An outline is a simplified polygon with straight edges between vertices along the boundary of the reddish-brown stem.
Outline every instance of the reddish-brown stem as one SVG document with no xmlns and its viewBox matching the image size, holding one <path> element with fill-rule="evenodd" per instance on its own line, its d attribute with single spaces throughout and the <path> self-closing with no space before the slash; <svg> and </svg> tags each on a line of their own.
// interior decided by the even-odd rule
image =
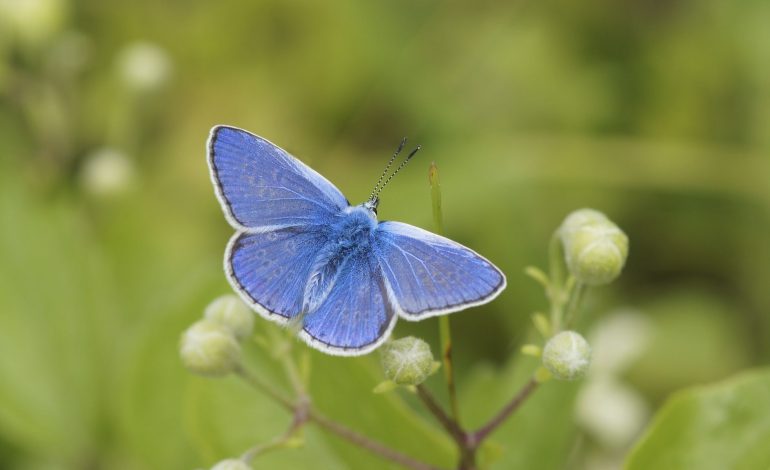
<svg viewBox="0 0 770 470">
<path fill-rule="evenodd" d="M 417 393 L 418 396 L 426 407 L 436 418 L 444 428 L 455 440 L 460 446 L 464 445 L 465 439 L 465 434 L 457 422 L 448 415 L 425 386 L 421 384 L 416 387 Z"/>
<path fill-rule="evenodd" d="M 309 419 L 328 431 L 333 433 L 349 442 L 367 450 L 395 463 L 414 470 L 439 470 L 438 468 L 419 461 L 412 458 L 358 433 L 336 422 L 313 410 L 309 410 Z"/>
</svg>

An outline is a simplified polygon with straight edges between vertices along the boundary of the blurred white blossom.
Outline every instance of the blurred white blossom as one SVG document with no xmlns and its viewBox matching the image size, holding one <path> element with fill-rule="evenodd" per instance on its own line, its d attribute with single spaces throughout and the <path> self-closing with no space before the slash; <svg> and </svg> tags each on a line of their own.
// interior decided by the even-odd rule
<svg viewBox="0 0 770 470">
<path fill-rule="evenodd" d="M 620 377 L 648 348 L 654 328 L 647 316 L 633 310 L 618 310 L 602 318 L 591 330 L 588 335 L 594 348 L 593 364 L 585 385 L 581 390 L 577 398 L 576 417 L 578 423 L 609 452 L 597 451 L 593 458 L 613 460 L 617 454 L 623 454 L 626 448 L 633 443 L 649 419 L 651 408 L 642 395 L 629 384 L 623 382 Z"/>
<path fill-rule="evenodd" d="M 49 38 L 60 29 L 64 21 L 66 6 L 64 0 L 0 0 L 0 27 L 14 35 L 20 40 L 31 43 L 41 42 Z"/>
<path fill-rule="evenodd" d="M 166 51 L 156 44 L 145 42 L 136 42 L 125 47 L 119 54 L 117 61 L 118 74 L 123 82 L 131 89 L 141 92 L 147 92 L 155 90 L 166 84 L 172 74 L 172 63 Z"/>
<path fill-rule="evenodd" d="M 650 408 L 639 392 L 609 375 L 595 377 L 588 381 L 578 394 L 576 414 L 578 423 L 587 430 L 594 438 L 606 447 L 614 449 L 622 448 L 631 444 L 637 436 L 649 418 Z"/>
<path fill-rule="evenodd" d="M 95 151 L 86 157 L 80 175 L 81 182 L 84 188 L 89 192 L 96 195 L 112 195 L 125 191 L 133 181 L 135 172 L 133 162 L 123 153 L 116 149 L 107 147 Z"/>
<path fill-rule="evenodd" d="M 607 373 L 619 373 L 626 369 L 643 354 L 650 342 L 653 327 L 648 317 L 638 312 L 631 310 L 620 310 L 601 319 L 592 329 L 589 335 L 590 341 L 594 349 L 592 373 L 599 375 Z"/>
</svg>

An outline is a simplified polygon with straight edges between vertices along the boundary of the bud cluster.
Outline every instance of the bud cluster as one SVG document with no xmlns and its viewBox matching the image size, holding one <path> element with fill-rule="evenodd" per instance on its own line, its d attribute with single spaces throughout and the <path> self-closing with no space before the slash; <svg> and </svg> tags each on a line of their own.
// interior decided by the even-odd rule
<svg viewBox="0 0 770 470">
<path fill-rule="evenodd" d="M 200 375 L 212 377 L 224 376 L 236 370 L 241 360 L 241 347 L 239 341 L 249 336 L 253 328 L 253 314 L 247 306 L 239 299 L 233 295 L 226 295 L 216 299 L 205 308 L 204 318 L 196 322 L 182 334 L 180 345 L 180 356 L 185 367 L 192 372 Z"/>
<path fill-rule="evenodd" d="M 565 253 L 566 263 L 571 274 L 580 282 L 593 286 L 607 284 L 614 280 L 622 271 L 628 254 L 628 238 L 621 229 L 601 212 L 591 209 L 581 209 L 571 213 L 564 221 L 559 229 L 559 233 Z"/>
</svg>

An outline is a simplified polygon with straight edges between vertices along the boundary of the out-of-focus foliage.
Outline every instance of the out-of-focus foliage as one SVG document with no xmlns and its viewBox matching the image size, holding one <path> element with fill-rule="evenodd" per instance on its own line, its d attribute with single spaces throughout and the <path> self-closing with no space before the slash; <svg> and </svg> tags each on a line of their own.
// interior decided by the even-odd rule
<svg viewBox="0 0 770 470">
<path fill-rule="evenodd" d="M 770 417 L 767 412 L 770 402 L 770 373 L 763 371 L 743 374 L 719 384 L 691 389 L 677 393 L 663 409 L 630 457 L 628 466 L 630 470 L 655 468 L 750 469 L 767 468 L 770 464 L 770 449 L 767 445 L 770 434 Z"/>
<path fill-rule="evenodd" d="M 452 316 L 463 421 L 479 425 L 513 393 L 537 364 L 515 353 L 530 336 L 529 313 L 546 305 L 540 289 L 521 273 L 526 265 L 544 265 L 549 236 L 570 210 L 592 206 L 606 213 L 630 238 L 630 254 L 622 276 L 612 286 L 590 289 L 578 328 L 587 331 L 615 305 L 630 305 L 648 320 L 646 348 L 612 380 L 624 384 L 624 396 L 655 410 L 678 388 L 726 378 L 745 368 L 765 365 L 770 357 L 770 51 L 770 5 L 766 2 L 664 2 L 591 0 L 584 2 L 298 1 L 220 2 L 57 0 L 0 0 L 0 467 L 12 469 L 89 468 L 191 468 L 208 466 L 284 431 L 290 416 L 234 379 L 215 381 L 190 376 L 181 366 L 177 351 L 179 337 L 213 298 L 230 291 L 221 270 L 221 256 L 230 233 L 213 194 L 204 157 L 204 143 L 211 125 L 225 123 L 249 129 L 287 148 L 333 181 L 356 203 L 366 198 L 383 164 L 404 134 L 416 139 L 424 149 L 383 193 L 379 217 L 431 227 L 427 164 L 434 159 L 441 171 L 446 234 L 481 252 L 507 272 L 509 288 L 494 303 Z M 312 354 L 311 390 L 317 406 L 336 419 L 421 459 L 447 467 L 454 461 L 451 444 L 407 393 L 371 394 L 382 376 L 376 355 L 351 360 Z M 609 442 L 573 421 L 574 398 L 583 384 L 548 383 L 495 436 L 486 454 L 495 468 L 603 468 L 623 461 L 631 442 Z M 264 468 L 389 468 L 393 467 L 310 426 L 303 448 L 260 456 Z M 422 336 L 438 351 L 437 325 L 434 320 L 398 325 L 395 336 Z M 243 352 L 266 377 L 286 386 L 274 364 L 253 344 Z M 652 445 L 667 446 L 649 435 L 632 459 L 633 466 Z M 652 432 L 657 432 L 681 403 L 682 397 L 668 405 Z M 760 402 L 751 411 L 766 420 L 770 409 Z M 440 373 L 426 383 L 441 394 Z M 257 318 L 256 332 L 274 327 Z M 595 404 L 624 402 L 608 395 Z"/>
</svg>

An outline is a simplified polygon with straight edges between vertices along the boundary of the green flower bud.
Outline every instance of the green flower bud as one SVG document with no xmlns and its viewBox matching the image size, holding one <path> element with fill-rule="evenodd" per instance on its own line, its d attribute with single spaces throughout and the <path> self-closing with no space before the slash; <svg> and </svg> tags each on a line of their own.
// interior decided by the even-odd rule
<svg viewBox="0 0 770 470">
<path fill-rule="evenodd" d="M 193 373 L 206 376 L 223 376 L 233 371 L 239 365 L 241 357 L 241 348 L 235 337 L 229 329 L 217 323 L 207 320 L 202 320 L 195 323 L 183 333 L 180 346 L 180 356 L 185 367 Z"/>
<path fill-rule="evenodd" d="M 211 470 L 252 470 L 252 467 L 246 463 L 242 460 L 238 459 L 228 459 L 219 462 L 213 466 Z"/>
<path fill-rule="evenodd" d="M 207 306 L 204 313 L 205 319 L 221 325 L 227 328 L 240 340 L 248 337 L 252 334 L 254 322 L 254 314 L 251 310 L 241 299 L 231 294 L 222 296 L 216 299 Z"/>
<path fill-rule="evenodd" d="M 621 229 L 600 212 L 590 209 L 581 209 L 570 214 L 563 223 L 559 231 L 565 253 L 567 265 L 572 275 L 579 281 L 589 285 L 599 285 L 606 284 L 614 280 L 622 270 L 628 254 L 628 239 Z"/>
<path fill-rule="evenodd" d="M 413 337 L 407 337 L 389 342 L 381 348 L 381 360 L 386 378 L 399 385 L 419 385 L 436 370 L 432 353 L 428 344 L 423 340 Z"/>
<path fill-rule="evenodd" d="M 542 357 L 542 362 L 545 367 L 556 379 L 565 380 L 574 380 L 584 377 L 590 365 L 591 357 L 591 348 L 585 339 L 579 334 L 573 331 L 564 331 L 552 337 L 546 344 L 543 350 Z"/>
</svg>

